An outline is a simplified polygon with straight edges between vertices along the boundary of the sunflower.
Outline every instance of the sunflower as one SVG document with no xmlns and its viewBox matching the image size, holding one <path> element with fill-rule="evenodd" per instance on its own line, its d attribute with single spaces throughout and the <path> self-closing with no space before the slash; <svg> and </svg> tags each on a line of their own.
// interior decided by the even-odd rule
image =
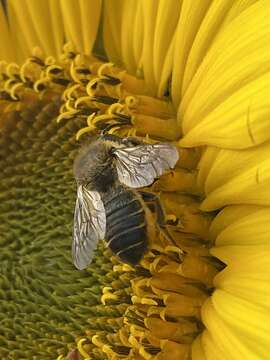
<svg viewBox="0 0 270 360">
<path fill-rule="evenodd" d="M 270 0 L 220 0 L 215 1 L 167 0 L 7 0 L 0 6 L 0 87 L 1 217 L 0 356 L 9 359 L 66 359 L 211 360 L 268 359 L 270 354 L 269 321 L 270 276 L 268 235 L 270 215 L 269 207 L 270 101 Z M 91 265 L 85 271 L 77 271 L 72 264 L 70 251 L 73 216 L 76 189 L 72 173 L 72 164 L 82 143 L 108 126 L 119 136 L 135 136 L 147 142 L 161 141 L 174 143 L 179 149 L 180 158 L 175 169 L 163 176 L 151 186 L 150 190 L 158 195 L 166 212 L 166 226 L 174 242 L 159 233 L 137 268 L 121 263 L 101 244 Z"/>
</svg>

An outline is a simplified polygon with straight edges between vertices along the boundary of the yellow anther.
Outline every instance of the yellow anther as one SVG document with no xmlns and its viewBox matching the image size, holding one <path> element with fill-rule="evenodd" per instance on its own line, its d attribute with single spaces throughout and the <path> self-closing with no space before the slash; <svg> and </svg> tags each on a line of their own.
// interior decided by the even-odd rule
<svg viewBox="0 0 270 360">
<path fill-rule="evenodd" d="M 8 77 L 12 77 L 14 74 L 15 73 L 19 73 L 20 68 L 18 64 L 14 63 L 9 63 L 11 64 L 8 64 L 6 68 L 6 72 L 8 76 Z"/>
<path fill-rule="evenodd" d="M 86 56 L 82 54 L 77 54 L 74 59 L 73 61 L 75 66 L 78 66 L 82 64 L 83 58 Z"/>
<path fill-rule="evenodd" d="M 115 112 L 121 113 L 121 111 L 125 108 L 123 104 L 117 103 L 113 103 L 115 104 L 110 105 L 107 111 L 109 113 L 107 114 L 112 114 L 117 113 Z"/>
<path fill-rule="evenodd" d="M 66 107 L 65 103 L 61 105 L 60 108 L 59 113 L 61 114 L 66 112 Z"/>
<path fill-rule="evenodd" d="M 58 124 L 61 120 L 65 119 L 69 119 L 73 117 L 78 113 L 78 110 L 72 110 L 65 112 L 61 114 L 57 117 L 57 122 Z"/>
<path fill-rule="evenodd" d="M 103 305 L 106 305 L 106 301 L 109 300 L 113 300 L 117 301 L 118 299 L 117 295 L 110 293 L 105 293 L 107 294 L 103 294 L 101 297 L 101 301 Z"/>
<path fill-rule="evenodd" d="M 122 272 L 123 271 L 122 266 L 121 264 L 117 265 L 114 265 L 113 267 L 113 271 L 116 272 Z"/>
<path fill-rule="evenodd" d="M 10 87 L 11 87 L 13 86 L 15 82 L 14 79 L 9 79 L 5 81 L 4 86 L 4 90 L 9 91 L 10 91 Z"/>
<path fill-rule="evenodd" d="M 65 53 L 72 52 L 74 51 L 74 47 L 71 42 L 68 42 L 64 44 L 63 48 L 63 52 Z"/>
<path fill-rule="evenodd" d="M 68 100 L 67 100 L 65 104 L 66 106 L 67 111 L 71 111 L 75 110 L 77 113 L 78 111 L 79 110 L 75 109 L 74 104 L 74 100 L 70 99 Z"/>
<path fill-rule="evenodd" d="M 106 63 L 105 63 L 100 66 L 98 70 L 98 75 L 99 77 L 103 77 L 103 75 L 104 71 L 108 68 L 110 68 L 114 66 L 114 64 L 110 62 Z"/>
<path fill-rule="evenodd" d="M 117 126 L 114 127 L 110 129 L 109 129 L 108 133 L 110 134 L 114 134 L 115 133 L 121 129 L 120 127 L 115 127 Z"/>
<path fill-rule="evenodd" d="M 114 351 L 112 350 L 111 346 L 107 345 L 103 345 L 102 347 L 102 351 L 109 356 L 109 359 L 116 360 L 117 358 Z"/>
<path fill-rule="evenodd" d="M 74 107 L 76 108 L 82 103 L 90 103 L 92 102 L 91 97 L 87 96 L 83 96 L 79 98 L 75 101 Z"/>
<path fill-rule="evenodd" d="M 125 103 L 129 108 L 133 108 L 138 104 L 139 100 L 134 96 L 127 96 L 125 99 Z"/>
<path fill-rule="evenodd" d="M 23 87 L 23 83 L 18 83 L 14 85 L 10 90 L 10 94 L 13 99 L 16 100 L 18 99 L 18 96 L 15 94 L 16 90 L 17 90 L 21 87 Z"/>
<path fill-rule="evenodd" d="M 78 141 L 81 136 L 86 133 L 93 131 L 95 128 L 96 127 L 85 127 L 81 129 L 76 133 L 76 140 Z"/>
<path fill-rule="evenodd" d="M 183 253 L 183 252 L 179 247 L 170 245 L 165 247 L 165 252 L 172 252 L 178 254 L 180 258 L 182 257 Z"/>
<path fill-rule="evenodd" d="M 89 96 L 94 96 L 96 92 L 99 85 L 98 82 L 99 81 L 98 77 L 94 77 L 96 78 L 91 79 L 88 83 L 86 87 L 86 91 Z"/>
<path fill-rule="evenodd" d="M 96 113 L 94 113 L 90 114 L 87 118 L 87 123 L 88 127 L 92 128 L 93 131 L 95 128 L 96 127 L 92 124 L 94 123 L 93 121 L 96 115 Z"/>
<path fill-rule="evenodd" d="M 40 47 L 36 46 L 37 47 L 34 47 L 32 51 L 32 55 L 34 56 L 42 59 L 44 55 L 42 49 Z"/>
<path fill-rule="evenodd" d="M 111 293 L 112 287 L 104 287 L 102 290 L 103 294 Z"/>
<path fill-rule="evenodd" d="M 150 305 L 158 305 L 158 303 L 154 300 L 150 298 L 142 298 L 141 300 L 141 304 Z"/>
<path fill-rule="evenodd" d="M 91 340 L 93 344 L 97 346 L 97 347 L 101 347 L 101 349 L 104 345 L 104 343 L 100 340 L 98 335 L 94 335 Z"/>
<path fill-rule="evenodd" d="M 165 217 L 166 221 L 170 221 L 175 222 L 179 219 L 173 214 L 167 214 Z"/>
<path fill-rule="evenodd" d="M 45 73 L 47 77 L 48 75 L 48 77 L 52 75 L 54 70 L 56 70 L 60 72 L 64 71 L 63 70 L 63 68 L 62 67 L 55 64 L 51 64 L 53 65 L 50 65 L 46 68 Z"/>
<path fill-rule="evenodd" d="M 70 67 L 70 73 L 71 77 L 75 82 L 80 83 L 80 79 L 77 72 L 76 73 L 76 69 L 74 61 L 72 61 Z"/>
<path fill-rule="evenodd" d="M 55 58 L 52 56 L 48 56 L 45 60 L 45 62 L 44 62 L 46 66 L 54 65 L 56 62 Z"/>
<path fill-rule="evenodd" d="M 23 64 L 20 69 L 19 74 L 20 72 L 20 76 L 23 82 L 26 82 L 27 81 L 25 76 L 25 72 L 27 68 L 27 66 L 31 64 L 32 67 L 33 65 L 29 60 L 28 58 Z"/>
<path fill-rule="evenodd" d="M 122 265 L 123 271 L 131 272 L 129 271 L 134 271 L 134 269 L 131 265 L 125 264 Z"/>
<path fill-rule="evenodd" d="M 159 312 L 159 314 L 161 319 L 165 321 L 166 321 L 166 308 L 165 308 L 163 309 Z"/>
<path fill-rule="evenodd" d="M 108 120 L 114 120 L 115 118 L 116 117 L 111 114 L 101 114 L 103 115 L 98 115 L 95 117 L 95 121 L 93 123 L 95 124 L 101 121 Z"/>
<path fill-rule="evenodd" d="M 149 360 L 153 358 L 151 354 L 146 351 L 145 350 L 143 346 L 140 346 L 139 349 L 139 353 L 145 360 Z"/>
<path fill-rule="evenodd" d="M 43 87 L 45 88 L 47 84 L 51 83 L 50 82 L 50 79 L 46 78 L 41 78 L 43 79 L 40 79 L 35 82 L 33 87 L 36 92 L 40 92 L 41 90 L 40 91 L 40 87 L 41 85 L 43 91 Z"/>
<path fill-rule="evenodd" d="M 64 356 L 63 355 L 59 355 L 56 360 L 65 360 Z"/>
<path fill-rule="evenodd" d="M 161 260 L 162 262 L 163 258 L 162 256 L 157 256 L 154 260 L 150 266 L 150 269 L 153 271 L 157 271 L 158 266 Z"/>
<path fill-rule="evenodd" d="M 142 338 L 145 336 L 145 329 L 142 328 L 135 325 L 131 325 L 130 328 L 130 333 L 137 338 L 141 339 Z"/>
<path fill-rule="evenodd" d="M 135 336 L 131 335 L 130 334 L 128 341 L 129 339 L 129 342 L 133 347 L 138 348 L 140 345 Z"/>
<path fill-rule="evenodd" d="M 82 86 L 79 84 L 75 84 L 65 90 L 63 94 L 63 100 L 73 99 L 73 92 L 79 89 Z"/>
<path fill-rule="evenodd" d="M 83 342 L 84 343 L 88 340 L 85 338 L 83 338 L 79 340 L 77 345 L 80 355 L 82 355 L 84 360 L 91 360 L 91 359 L 88 353 L 84 350 L 83 346 Z"/>
</svg>

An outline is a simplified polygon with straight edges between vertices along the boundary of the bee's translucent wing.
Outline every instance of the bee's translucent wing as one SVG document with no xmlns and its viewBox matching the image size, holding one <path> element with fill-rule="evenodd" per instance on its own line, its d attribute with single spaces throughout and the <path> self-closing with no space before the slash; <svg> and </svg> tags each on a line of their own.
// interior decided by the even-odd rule
<svg viewBox="0 0 270 360">
<path fill-rule="evenodd" d="M 119 181 L 124 184 L 132 188 L 138 188 L 151 185 L 155 179 L 162 175 L 167 170 L 174 167 L 179 157 L 179 155 L 176 147 L 169 144 L 158 143 L 153 145 L 140 145 L 132 147 L 119 148 L 113 151 L 116 158 L 116 165 Z"/>
<path fill-rule="evenodd" d="M 106 225 L 106 218 L 104 206 L 99 193 L 95 191 L 90 191 L 86 188 L 80 185 L 77 191 L 77 198 L 75 207 L 72 252 L 73 262 L 76 267 L 81 270 L 88 266 L 92 260 L 96 248 L 99 240 L 103 240 L 105 235 Z"/>
</svg>

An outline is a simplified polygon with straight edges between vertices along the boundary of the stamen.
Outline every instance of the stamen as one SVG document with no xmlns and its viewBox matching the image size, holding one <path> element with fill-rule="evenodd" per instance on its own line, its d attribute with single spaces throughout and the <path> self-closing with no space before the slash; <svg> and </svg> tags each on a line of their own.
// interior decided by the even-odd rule
<svg viewBox="0 0 270 360">
<path fill-rule="evenodd" d="M 86 360 L 91 360 L 91 359 L 88 354 L 84 349 L 83 347 L 83 343 L 84 343 L 88 340 L 84 338 L 83 338 L 79 340 L 77 345 L 78 347 L 78 349 L 80 353 L 84 358 Z"/>
</svg>

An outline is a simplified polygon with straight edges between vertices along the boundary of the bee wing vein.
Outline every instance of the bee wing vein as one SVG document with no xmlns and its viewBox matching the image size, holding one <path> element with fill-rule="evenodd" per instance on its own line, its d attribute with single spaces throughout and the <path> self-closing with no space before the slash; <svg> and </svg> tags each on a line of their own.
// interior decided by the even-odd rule
<svg viewBox="0 0 270 360">
<path fill-rule="evenodd" d="M 137 188 L 147 186 L 152 184 L 155 178 L 159 177 L 161 175 L 167 170 L 174 167 L 179 157 L 179 155 L 176 147 L 169 144 L 156 144 L 152 145 L 146 144 L 148 145 L 142 145 L 117 149 L 114 152 L 116 159 L 116 165 L 119 181 L 126 185 L 133 188 Z"/>
<path fill-rule="evenodd" d="M 77 197 L 74 216 L 74 225 L 73 236 L 72 253 L 74 265 L 79 269 L 82 269 L 89 265 L 92 259 L 99 240 L 104 239 L 106 228 L 106 218 L 104 206 L 99 193 L 95 191 L 90 191 L 86 188 L 80 185 L 77 192 Z"/>
</svg>

